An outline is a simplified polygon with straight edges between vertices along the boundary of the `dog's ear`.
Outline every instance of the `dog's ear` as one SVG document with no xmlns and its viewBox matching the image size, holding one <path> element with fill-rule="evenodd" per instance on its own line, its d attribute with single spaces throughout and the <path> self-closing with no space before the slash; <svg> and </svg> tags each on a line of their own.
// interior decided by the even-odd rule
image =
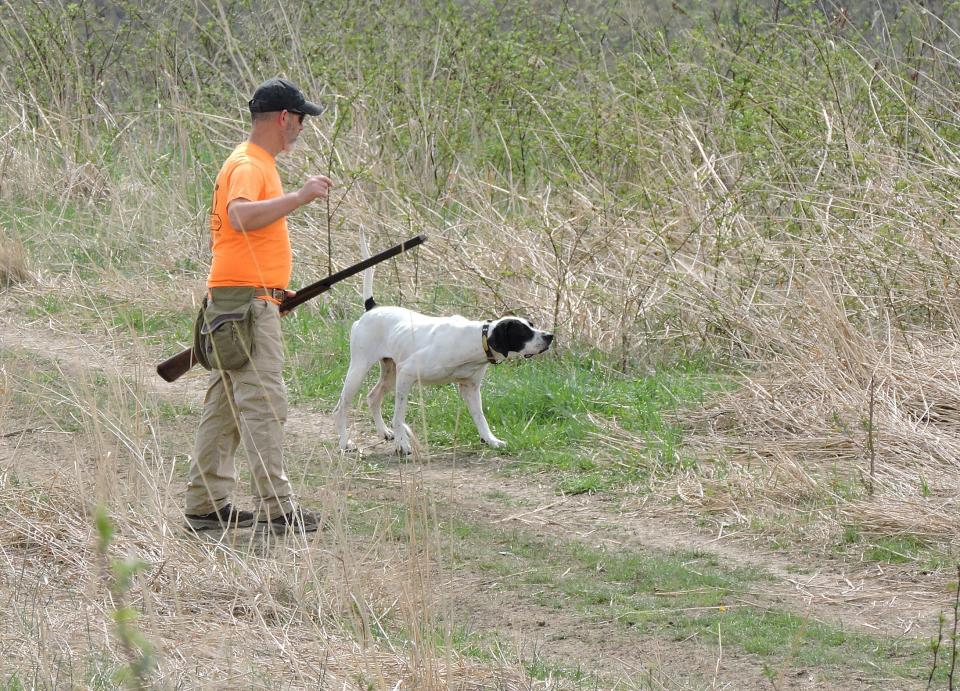
<svg viewBox="0 0 960 691">
<path fill-rule="evenodd" d="M 496 323 L 488 338 L 488 344 L 493 350 L 506 356 L 511 352 L 518 352 L 522 351 L 527 342 L 534 338 L 534 332 L 528 325 L 516 318 L 503 318 Z"/>
</svg>

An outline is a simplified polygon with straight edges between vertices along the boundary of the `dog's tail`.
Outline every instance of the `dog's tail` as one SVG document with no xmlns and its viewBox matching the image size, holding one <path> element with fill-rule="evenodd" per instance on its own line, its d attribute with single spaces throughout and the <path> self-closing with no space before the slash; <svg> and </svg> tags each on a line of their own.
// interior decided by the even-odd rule
<svg viewBox="0 0 960 691">
<path fill-rule="evenodd" d="M 373 277 L 374 269 L 371 267 L 363 271 L 362 287 L 365 311 L 368 311 L 377 306 L 373 296 Z M 363 226 L 361 226 L 359 232 L 359 241 L 361 252 L 361 259 L 364 260 L 372 256 L 367 243 Z"/>
</svg>

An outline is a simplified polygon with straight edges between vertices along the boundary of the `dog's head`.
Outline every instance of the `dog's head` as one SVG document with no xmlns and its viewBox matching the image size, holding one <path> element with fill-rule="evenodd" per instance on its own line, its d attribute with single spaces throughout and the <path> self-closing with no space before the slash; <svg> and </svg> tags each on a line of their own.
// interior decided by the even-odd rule
<svg viewBox="0 0 960 691">
<path fill-rule="evenodd" d="M 548 349 L 554 338 L 553 334 L 534 328 L 527 319 L 516 317 L 502 317 L 492 323 L 489 331 L 488 344 L 493 350 L 507 358 L 513 355 L 521 356 L 528 358 L 544 352 Z"/>
</svg>

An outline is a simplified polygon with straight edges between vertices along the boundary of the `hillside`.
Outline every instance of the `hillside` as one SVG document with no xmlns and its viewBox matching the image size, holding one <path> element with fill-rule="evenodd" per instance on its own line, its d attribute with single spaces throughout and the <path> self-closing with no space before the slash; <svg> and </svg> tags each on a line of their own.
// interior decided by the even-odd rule
<svg viewBox="0 0 960 691">
<path fill-rule="evenodd" d="M 485 688 L 916 688 L 949 684 L 958 548 L 960 262 L 958 16 L 952 3 L 772 3 L 308 2 L 103 0 L 71 3 L 0 2 L 0 603 L 0 687 Z M 329 202 L 304 207 L 290 217 L 296 288 L 357 261 L 361 227 L 377 250 L 424 232 L 428 243 L 376 270 L 377 302 L 480 319 L 519 314 L 558 335 L 549 356 L 490 369 L 483 407 L 505 450 L 482 447 L 455 390 L 423 389 L 408 417 L 420 441 L 416 457 L 402 461 L 376 440 L 363 404 L 350 417 L 363 454 L 340 454 L 329 416 L 346 372 L 349 325 L 362 311 L 358 280 L 347 281 L 284 321 L 290 398 L 289 462 L 299 496 L 328 517 L 328 529 L 309 542 L 272 542 L 254 531 L 198 540 L 182 531 L 183 485 L 204 386 L 198 370 L 173 386 L 159 380 L 152 368 L 187 344 L 209 265 L 208 213 L 216 169 L 249 127 L 246 101 L 257 82 L 279 73 L 328 106 L 278 164 L 287 190 L 318 172 L 338 181 Z"/>
</svg>

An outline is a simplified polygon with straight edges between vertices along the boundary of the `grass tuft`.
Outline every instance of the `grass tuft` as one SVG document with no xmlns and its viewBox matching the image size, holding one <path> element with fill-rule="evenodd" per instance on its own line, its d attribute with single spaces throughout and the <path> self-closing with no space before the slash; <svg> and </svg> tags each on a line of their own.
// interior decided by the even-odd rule
<svg viewBox="0 0 960 691">
<path fill-rule="evenodd" d="M 0 287 L 5 288 L 29 281 L 30 275 L 27 266 L 27 258 L 25 250 L 21 242 L 5 232 L 0 232 Z"/>
</svg>

